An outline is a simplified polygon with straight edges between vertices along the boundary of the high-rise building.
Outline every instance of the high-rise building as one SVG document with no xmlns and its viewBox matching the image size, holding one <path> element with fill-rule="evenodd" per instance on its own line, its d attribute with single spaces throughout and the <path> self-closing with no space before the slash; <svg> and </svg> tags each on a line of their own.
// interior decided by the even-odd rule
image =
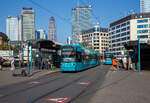
<svg viewBox="0 0 150 103">
<path fill-rule="evenodd" d="M 140 11 L 141 13 L 150 12 L 150 0 L 140 0 Z"/>
<path fill-rule="evenodd" d="M 92 7 L 90 6 L 77 6 L 77 7 L 72 9 L 72 37 L 73 43 L 79 43 L 80 39 L 80 35 L 83 30 L 87 30 L 91 28 L 92 26 Z"/>
<path fill-rule="evenodd" d="M 109 38 L 110 42 L 109 44 L 110 50 L 114 52 L 116 56 L 122 56 L 122 53 L 124 50 L 125 49 L 124 46 L 128 41 L 137 41 L 139 36 L 141 38 L 140 41 L 146 43 L 149 39 L 150 41 L 150 13 L 141 13 L 137 14 L 133 14 L 116 21 L 110 24 Z"/>
<path fill-rule="evenodd" d="M 24 41 L 32 39 L 36 38 L 35 37 L 35 19 L 34 10 L 31 9 L 33 8 L 23 8 L 22 13 L 22 40 Z"/>
<path fill-rule="evenodd" d="M 49 30 L 48 38 L 49 40 L 56 41 L 56 25 L 54 17 L 52 16 L 49 21 L 49 25 L 48 32 Z"/>
<path fill-rule="evenodd" d="M 80 39 L 81 37 L 81 41 L 79 42 L 84 43 L 88 46 L 86 47 L 88 47 L 93 49 L 101 53 L 102 56 L 104 53 L 104 51 L 108 50 L 109 46 L 108 32 L 108 28 L 102 28 L 98 25 L 95 25 L 94 27 L 88 30 L 84 31 L 82 31 L 81 35 Z"/>
<path fill-rule="evenodd" d="M 21 38 L 21 19 L 16 18 L 9 16 L 8 17 L 6 20 L 6 33 L 10 40 L 13 41 L 18 41 L 19 40 L 20 42 Z"/>
</svg>

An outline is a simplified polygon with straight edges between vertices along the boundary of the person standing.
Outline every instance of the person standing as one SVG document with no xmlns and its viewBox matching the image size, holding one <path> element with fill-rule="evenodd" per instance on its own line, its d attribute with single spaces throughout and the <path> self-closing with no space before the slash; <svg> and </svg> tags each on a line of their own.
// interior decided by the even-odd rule
<svg viewBox="0 0 150 103">
<path fill-rule="evenodd" d="M 2 57 L 0 57 L 0 70 L 2 70 L 2 65 L 3 61 L 2 63 Z"/>
<path fill-rule="evenodd" d="M 11 70 L 13 73 L 14 75 L 15 71 L 15 59 L 16 58 L 12 57 L 11 64 Z"/>
<path fill-rule="evenodd" d="M 113 59 L 113 70 L 118 70 L 118 61 L 115 56 Z"/>
<path fill-rule="evenodd" d="M 123 66 L 126 71 L 127 69 L 127 58 L 124 56 L 122 60 L 123 62 Z"/>
</svg>

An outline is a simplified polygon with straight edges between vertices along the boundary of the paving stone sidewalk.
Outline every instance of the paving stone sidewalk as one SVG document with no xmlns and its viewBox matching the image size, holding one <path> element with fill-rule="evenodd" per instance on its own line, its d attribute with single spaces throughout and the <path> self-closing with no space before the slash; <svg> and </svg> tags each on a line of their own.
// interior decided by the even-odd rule
<svg viewBox="0 0 150 103">
<path fill-rule="evenodd" d="M 112 71 L 110 70 L 106 76 L 106 78 L 104 82 L 97 91 L 96 93 L 90 101 L 89 103 L 150 103 L 150 71 L 143 71 L 139 73 L 140 72 L 128 71 Z"/>
<path fill-rule="evenodd" d="M 57 72 L 61 71 L 59 70 L 61 69 L 57 68 L 54 70 L 42 70 L 34 69 L 33 71 L 33 75 L 29 77 L 27 76 L 22 76 L 21 73 L 21 69 L 16 70 L 16 73 L 21 75 L 15 76 L 11 75 L 13 74 L 11 70 L 9 69 L 11 68 L 5 68 L 1 71 L 0 72 L 0 87 L 3 86 L 4 86 L 16 83 L 25 81 L 26 80 L 35 79 L 41 76 L 52 73 Z"/>
</svg>

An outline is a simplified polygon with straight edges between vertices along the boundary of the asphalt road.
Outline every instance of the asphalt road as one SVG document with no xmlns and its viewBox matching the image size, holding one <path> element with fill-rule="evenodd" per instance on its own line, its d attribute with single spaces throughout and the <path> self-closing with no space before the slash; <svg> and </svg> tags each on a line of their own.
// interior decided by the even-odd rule
<svg viewBox="0 0 150 103">
<path fill-rule="evenodd" d="M 93 98 L 92 97 L 103 82 L 106 74 L 108 71 L 110 67 L 109 65 L 103 65 L 93 68 L 80 72 L 72 73 L 55 73 L 47 75 L 44 76 L 33 80 L 25 81 L 20 83 L 14 84 L 8 86 L 2 87 L 0 87 L 0 103 L 88 103 L 89 99 Z"/>
</svg>

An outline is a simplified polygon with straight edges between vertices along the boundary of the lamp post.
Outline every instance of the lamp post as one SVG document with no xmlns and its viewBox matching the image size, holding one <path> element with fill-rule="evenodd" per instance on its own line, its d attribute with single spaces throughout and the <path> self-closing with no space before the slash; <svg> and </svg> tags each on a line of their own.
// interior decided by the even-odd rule
<svg viewBox="0 0 150 103">
<path fill-rule="evenodd" d="M 141 63 L 140 58 L 140 36 L 138 36 L 138 60 L 139 64 L 138 62 L 139 66 L 138 64 L 139 68 L 139 72 L 141 72 L 141 65 L 140 61 Z"/>
</svg>

